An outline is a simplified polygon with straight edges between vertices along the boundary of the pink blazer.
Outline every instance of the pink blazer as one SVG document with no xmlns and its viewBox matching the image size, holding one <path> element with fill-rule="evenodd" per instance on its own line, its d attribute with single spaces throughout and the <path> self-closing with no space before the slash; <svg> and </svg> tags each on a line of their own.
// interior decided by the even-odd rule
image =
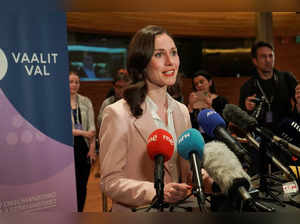
<svg viewBox="0 0 300 224">
<path fill-rule="evenodd" d="M 113 202 L 113 211 L 130 211 L 129 208 L 150 204 L 156 193 L 154 186 L 154 163 L 149 157 L 147 153 L 147 138 L 153 131 L 157 129 L 150 113 L 144 102 L 142 105 L 143 111 L 143 115 L 137 119 L 131 114 L 129 107 L 126 101 L 122 99 L 106 107 L 104 113 L 99 135 L 100 143 L 100 166 L 101 180 L 100 185 L 101 191 L 105 193 Z M 186 130 L 191 128 L 190 117 L 187 107 L 183 104 L 176 101 L 176 106 L 173 112 L 173 119 L 177 138 Z M 186 182 L 190 168 L 189 162 L 179 157 L 178 167 L 182 178 L 182 182 Z M 171 182 L 171 175 L 168 162 L 165 162 L 165 183 Z"/>
</svg>

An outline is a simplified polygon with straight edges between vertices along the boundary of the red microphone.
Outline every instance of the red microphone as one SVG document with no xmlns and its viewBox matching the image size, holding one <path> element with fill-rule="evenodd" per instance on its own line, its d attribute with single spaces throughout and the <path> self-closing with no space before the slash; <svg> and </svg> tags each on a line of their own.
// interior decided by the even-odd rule
<svg viewBox="0 0 300 224">
<path fill-rule="evenodd" d="M 174 151 L 174 143 L 173 138 L 171 134 L 165 130 L 161 129 L 158 129 L 153 132 L 152 133 L 148 138 L 147 150 L 148 154 L 153 161 L 157 155 L 163 155 L 164 157 L 164 162 L 168 161 L 171 158 Z"/>
<path fill-rule="evenodd" d="M 159 203 L 163 203 L 164 199 L 163 193 L 164 191 L 164 168 L 163 163 L 167 161 L 171 158 L 174 151 L 174 142 L 171 134 L 166 131 L 162 129 L 157 129 L 148 137 L 147 152 L 151 159 L 155 161 L 154 180 L 154 186 L 156 190 L 157 198 L 157 199 Z"/>
</svg>

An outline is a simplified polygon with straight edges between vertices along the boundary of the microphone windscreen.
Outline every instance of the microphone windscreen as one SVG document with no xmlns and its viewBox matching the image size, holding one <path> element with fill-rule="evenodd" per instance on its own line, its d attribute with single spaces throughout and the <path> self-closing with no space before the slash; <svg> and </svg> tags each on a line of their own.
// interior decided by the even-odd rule
<svg viewBox="0 0 300 224">
<path fill-rule="evenodd" d="M 153 132 L 152 132 L 148 138 L 147 149 L 148 154 L 151 159 L 154 160 L 157 155 L 162 155 L 164 158 L 164 162 L 169 160 L 171 158 L 174 151 L 174 143 L 173 138 L 171 134 L 165 130 L 161 129 L 158 129 Z"/>
<path fill-rule="evenodd" d="M 199 112 L 197 119 L 199 125 L 203 130 L 206 133 L 211 137 L 215 137 L 214 131 L 216 127 L 220 126 L 225 128 L 226 126 L 226 124 L 224 120 L 216 111 L 209 109 L 204 109 Z"/>
<path fill-rule="evenodd" d="M 234 185 L 236 185 L 235 180 L 240 179 L 245 179 L 247 184 L 243 185 L 244 187 L 249 188 L 250 184 L 250 178 L 248 174 L 244 170 L 241 164 L 238 159 L 235 155 L 223 142 L 213 141 L 206 144 L 204 150 L 203 167 L 219 186 L 222 192 L 227 194 Z M 243 183 L 242 181 L 237 183 Z"/>
<path fill-rule="evenodd" d="M 187 130 L 178 138 L 178 140 L 177 147 L 179 155 L 186 160 L 189 160 L 191 152 L 196 152 L 201 160 L 203 158 L 204 140 L 201 134 L 198 130 L 192 128 Z"/>
<path fill-rule="evenodd" d="M 257 120 L 253 117 L 252 117 L 245 111 L 236 105 L 232 104 L 226 104 L 223 111 L 223 116 L 226 121 L 231 122 L 238 126 L 239 127 L 243 130 L 247 130 L 252 127 L 256 125 L 257 125 Z"/>
</svg>

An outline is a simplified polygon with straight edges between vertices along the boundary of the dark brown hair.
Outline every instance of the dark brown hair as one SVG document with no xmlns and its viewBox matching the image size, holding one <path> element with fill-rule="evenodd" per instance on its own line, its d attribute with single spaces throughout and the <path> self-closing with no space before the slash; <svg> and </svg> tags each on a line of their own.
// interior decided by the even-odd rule
<svg viewBox="0 0 300 224">
<path fill-rule="evenodd" d="M 122 69 L 124 70 L 119 70 L 114 78 L 113 82 L 114 86 L 116 82 L 121 81 L 130 82 L 131 80 L 131 79 L 126 70 Z"/>
<path fill-rule="evenodd" d="M 149 25 L 137 31 L 130 42 L 128 51 L 127 68 L 129 74 L 133 82 L 131 86 L 124 91 L 124 98 L 127 102 L 130 108 L 132 114 L 137 118 L 142 115 L 143 111 L 141 105 L 145 100 L 146 95 L 147 91 L 147 86 L 145 81 L 147 74 L 144 72 L 151 59 L 154 51 L 155 37 L 162 34 L 168 34 L 166 30 L 161 27 L 153 25 Z"/>
<path fill-rule="evenodd" d="M 209 87 L 209 91 L 212 93 L 216 93 L 216 90 L 214 82 L 212 79 L 212 77 L 210 73 L 207 72 L 209 71 L 203 70 L 198 70 L 193 76 L 192 80 L 192 84 L 194 91 L 197 91 L 194 81 L 195 78 L 199 76 L 203 76 L 208 82 L 211 81 L 212 81 L 212 85 Z"/>
<path fill-rule="evenodd" d="M 251 54 L 252 58 L 256 58 L 257 56 L 257 50 L 262 47 L 267 47 L 273 51 L 274 53 L 274 47 L 269 43 L 264 41 L 260 41 L 256 43 L 252 46 L 251 50 Z"/>
</svg>

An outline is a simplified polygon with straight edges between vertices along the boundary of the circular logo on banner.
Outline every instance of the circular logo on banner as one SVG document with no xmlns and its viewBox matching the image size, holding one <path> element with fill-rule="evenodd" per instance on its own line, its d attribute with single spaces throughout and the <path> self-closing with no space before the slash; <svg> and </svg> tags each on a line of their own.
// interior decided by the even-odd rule
<svg viewBox="0 0 300 224">
<path fill-rule="evenodd" d="M 5 54 L 3 50 L 0 47 L 0 80 L 2 80 L 6 74 L 7 73 L 8 65 L 7 59 Z"/>
</svg>

